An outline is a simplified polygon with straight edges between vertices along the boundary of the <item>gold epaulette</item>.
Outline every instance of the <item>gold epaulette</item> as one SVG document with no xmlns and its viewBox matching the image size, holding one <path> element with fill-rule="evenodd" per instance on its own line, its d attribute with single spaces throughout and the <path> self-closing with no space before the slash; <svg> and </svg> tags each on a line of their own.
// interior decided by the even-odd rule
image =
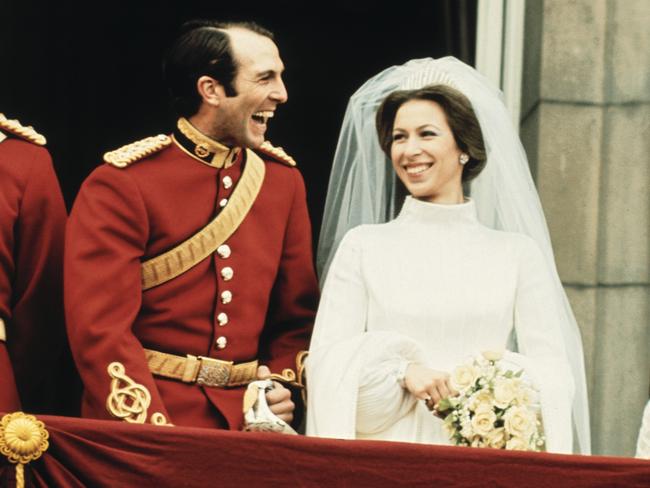
<svg viewBox="0 0 650 488">
<path fill-rule="evenodd" d="M 0 129 L 37 145 L 44 146 L 47 142 L 45 137 L 37 132 L 30 126 L 23 126 L 17 119 L 8 119 L 0 112 Z"/>
<path fill-rule="evenodd" d="M 149 137 L 121 147 L 117 149 L 104 154 L 104 161 L 107 163 L 119 168 L 124 168 L 135 162 L 155 153 L 170 145 L 172 140 L 168 135 L 159 134 L 161 135 Z"/>
<path fill-rule="evenodd" d="M 296 161 L 290 156 L 280 147 L 275 147 L 268 141 L 266 141 L 257 149 L 261 152 L 271 157 L 276 160 L 285 164 L 289 166 L 296 166 Z"/>
</svg>

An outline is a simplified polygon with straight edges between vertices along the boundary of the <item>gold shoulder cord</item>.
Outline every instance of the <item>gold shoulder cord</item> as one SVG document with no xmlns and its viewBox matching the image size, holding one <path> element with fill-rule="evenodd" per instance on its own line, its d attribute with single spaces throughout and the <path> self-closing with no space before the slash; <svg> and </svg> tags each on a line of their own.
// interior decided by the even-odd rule
<svg viewBox="0 0 650 488">
<path fill-rule="evenodd" d="M 276 147 L 272 145 L 269 141 L 264 141 L 259 148 L 262 152 L 273 157 L 275 159 L 279 161 L 284 163 L 289 166 L 294 167 L 297 165 L 296 161 L 284 151 L 282 147 Z"/>
<path fill-rule="evenodd" d="M 121 147 L 113 151 L 108 152 L 104 154 L 104 161 L 113 166 L 120 168 L 124 168 L 135 162 L 155 153 L 170 145 L 172 141 L 170 137 L 166 135 L 160 134 L 161 135 L 146 138 Z"/>
<path fill-rule="evenodd" d="M 49 433 L 45 428 L 45 424 L 32 415 L 21 412 L 17 412 L 4 415 L 0 421 L 0 454 L 4 455 L 10 463 L 16 464 L 16 487 L 24 488 L 25 484 L 24 475 L 24 465 L 39 458 L 49 448 Z"/>
<path fill-rule="evenodd" d="M 0 129 L 4 130 L 12 134 L 37 145 L 44 146 L 47 142 L 45 137 L 37 132 L 32 126 L 23 126 L 17 119 L 8 119 L 0 112 Z M 1 135 L 5 137 L 0 137 L 0 142 L 7 137 L 3 134 Z"/>
<path fill-rule="evenodd" d="M 204 228 L 187 240 L 170 250 L 156 257 L 142 263 L 141 269 L 143 290 L 149 289 L 169 281 L 187 271 L 209 256 L 235 232 L 251 208 L 261 188 L 265 173 L 265 164 L 258 155 L 247 149 L 247 157 L 243 172 L 239 182 L 231 196 L 226 207 Z"/>
</svg>

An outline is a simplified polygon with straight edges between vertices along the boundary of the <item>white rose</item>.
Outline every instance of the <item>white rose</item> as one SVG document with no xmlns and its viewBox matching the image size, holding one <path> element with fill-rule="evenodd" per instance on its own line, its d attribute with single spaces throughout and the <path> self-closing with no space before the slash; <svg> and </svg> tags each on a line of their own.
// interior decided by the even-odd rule
<svg viewBox="0 0 650 488">
<path fill-rule="evenodd" d="M 525 440 L 520 437 L 515 436 L 508 440 L 505 446 L 506 451 L 507 450 L 528 451 L 530 448 L 528 444 Z"/>
<path fill-rule="evenodd" d="M 530 437 L 535 426 L 536 419 L 534 414 L 525 408 L 516 406 L 512 406 L 504 415 L 504 426 L 507 432 L 512 436 L 526 438 Z"/>
<path fill-rule="evenodd" d="M 536 393 L 528 386 L 524 385 L 518 391 L 516 397 L 516 403 L 522 406 L 529 406 L 537 401 Z"/>
<path fill-rule="evenodd" d="M 487 439 L 487 443 L 489 447 L 498 449 L 502 449 L 506 445 L 506 441 L 505 436 L 506 436 L 505 429 L 502 427 L 493 430 L 488 434 Z"/>
<path fill-rule="evenodd" d="M 486 360 L 491 361 L 497 361 L 503 358 L 503 351 L 484 351 L 483 350 L 482 355 Z"/>
<path fill-rule="evenodd" d="M 474 434 L 472 427 L 470 422 L 468 422 L 463 424 L 461 429 L 460 432 L 461 436 L 468 440 L 471 439 Z"/>
<path fill-rule="evenodd" d="M 486 447 L 486 443 L 484 441 L 481 436 L 477 435 L 472 440 L 470 445 L 472 446 L 470 447 L 477 447 L 479 448 Z"/>
<path fill-rule="evenodd" d="M 468 406 L 470 410 L 475 412 L 481 410 L 492 410 L 493 402 L 493 397 L 490 391 L 484 388 L 474 393 L 469 399 Z"/>
<path fill-rule="evenodd" d="M 468 365 L 462 365 L 454 369 L 450 379 L 451 384 L 454 389 L 460 392 L 472 386 L 476 380 L 480 372 L 474 366 Z"/>
<path fill-rule="evenodd" d="M 494 387 L 494 404 L 498 407 L 504 409 L 508 407 L 518 396 L 520 392 L 519 384 L 511 379 L 504 378 L 500 377 L 495 380 Z"/>
<path fill-rule="evenodd" d="M 483 436 L 487 436 L 494 428 L 494 424 L 496 420 L 496 415 L 492 409 L 487 410 L 482 410 L 476 413 L 475 414 L 471 421 L 472 428 L 476 434 Z"/>
</svg>

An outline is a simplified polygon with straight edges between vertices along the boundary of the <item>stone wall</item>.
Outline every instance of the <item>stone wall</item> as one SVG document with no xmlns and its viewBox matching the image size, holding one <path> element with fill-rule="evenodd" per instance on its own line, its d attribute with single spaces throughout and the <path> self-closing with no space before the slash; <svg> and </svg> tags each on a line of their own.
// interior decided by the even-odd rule
<svg viewBox="0 0 650 488">
<path fill-rule="evenodd" d="M 593 453 L 633 456 L 642 412 L 650 391 L 650 28 L 650 2 L 642 0 L 527 0 L 521 132 L 548 221 L 559 271 L 583 334 L 590 400 Z"/>
</svg>

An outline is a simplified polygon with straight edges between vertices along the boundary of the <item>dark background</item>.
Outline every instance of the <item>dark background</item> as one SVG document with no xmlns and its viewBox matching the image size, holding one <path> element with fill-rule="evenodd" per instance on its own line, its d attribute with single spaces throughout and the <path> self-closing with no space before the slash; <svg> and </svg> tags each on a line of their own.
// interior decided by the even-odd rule
<svg viewBox="0 0 650 488">
<path fill-rule="evenodd" d="M 268 139 L 294 156 L 305 178 L 315 239 L 319 230 L 331 164 L 348 98 L 365 80 L 391 65 L 400 64 L 414 58 L 454 55 L 473 65 L 477 0 L 402 1 L 387 3 L 360 1 L 313 3 L 276 0 L 265 2 L 174 1 L 169 3 L 137 0 L 88 3 L 2 0 L 0 4 L 0 112 L 35 128 L 46 136 L 69 208 L 83 179 L 101 162 L 103 153 L 146 136 L 171 132 L 174 122 L 161 76 L 160 60 L 182 22 L 194 18 L 215 18 L 219 20 L 253 20 L 274 31 L 286 69 L 284 77 L 290 100 L 280 107 L 267 132 Z"/>
</svg>

